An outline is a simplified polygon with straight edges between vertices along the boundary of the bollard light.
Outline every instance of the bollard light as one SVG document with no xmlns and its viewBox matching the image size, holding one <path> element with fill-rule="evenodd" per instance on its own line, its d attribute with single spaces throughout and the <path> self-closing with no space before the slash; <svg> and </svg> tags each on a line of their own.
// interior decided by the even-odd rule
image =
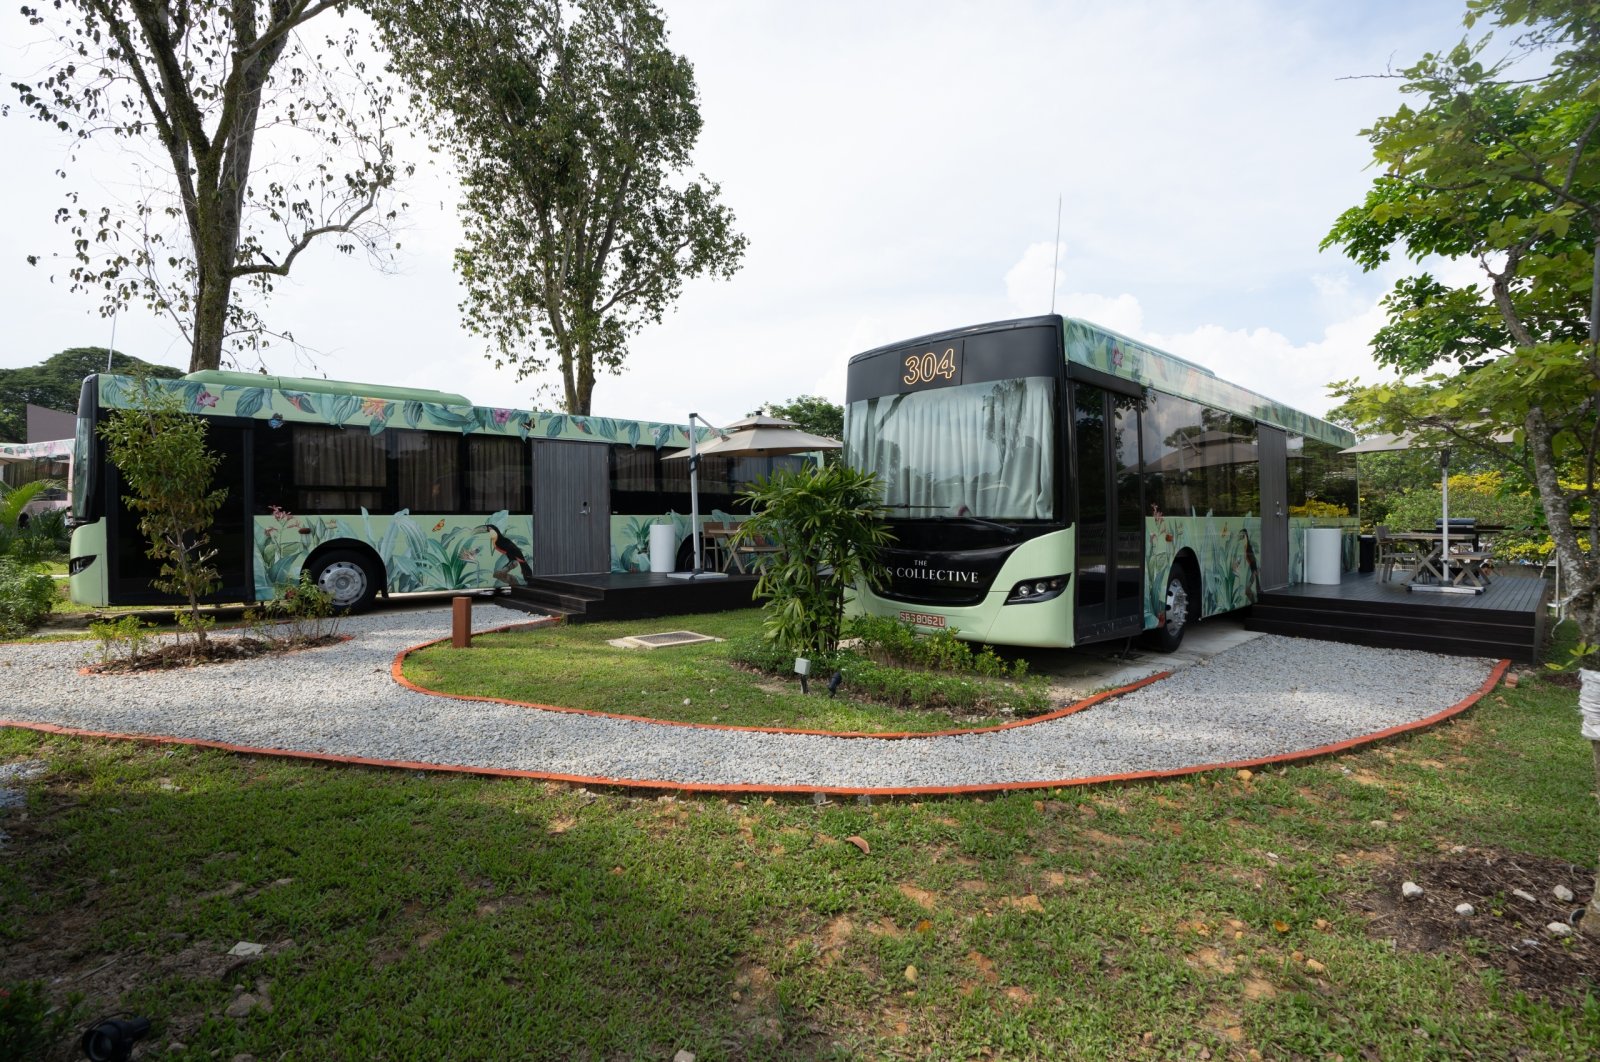
<svg viewBox="0 0 1600 1062">
<path fill-rule="evenodd" d="M 85 1032 L 80 1042 L 80 1046 L 86 1057 L 93 1062 L 123 1062 L 130 1058 L 135 1043 L 150 1032 L 151 1020 L 141 1017 L 133 1017 L 126 1020 L 111 1018 L 100 1021 Z"/>
</svg>

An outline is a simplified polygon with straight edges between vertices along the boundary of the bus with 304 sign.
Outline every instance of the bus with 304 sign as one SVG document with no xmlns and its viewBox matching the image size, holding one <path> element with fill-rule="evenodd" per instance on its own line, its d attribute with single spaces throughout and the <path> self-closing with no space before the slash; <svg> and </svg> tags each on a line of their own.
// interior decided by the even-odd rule
<svg viewBox="0 0 1600 1062">
<path fill-rule="evenodd" d="M 960 328 L 884 345 L 851 358 L 847 378 L 845 460 L 876 475 L 895 542 L 882 555 L 888 574 L 878 586 L 858 588 L 854 608 L 927 628 L 953 629 L 964 639 L 1010 645 L 1063 647 L 1142 635 L 1157 649 L 1172 651 L 1195 621 L 1250 605 L 1264 591 L 1303 581 L 1303 529 L 1339 528 L 1343 567 L 1354 569 L 1357 555 L 1357 490 L 1354 457 L 1339 452 L 1356 441 L 1348 430 L 1220 378 L 1204 367 L 1085 321 L 1047 315 Z"/>
</svg>

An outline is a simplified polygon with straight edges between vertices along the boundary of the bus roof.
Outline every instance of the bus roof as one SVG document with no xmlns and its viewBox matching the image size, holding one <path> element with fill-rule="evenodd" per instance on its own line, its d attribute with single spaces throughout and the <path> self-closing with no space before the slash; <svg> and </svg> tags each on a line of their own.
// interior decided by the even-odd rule
<svg viewBox="0 0 1600 1062">
<path fill-rule="evenodd" d="M 1340 446 L 1353 445 L 1357 437 L 1345 428 L 1263 396 L 1258 392 L 1218 377 L 1211 369 L 1089 322 L 1053 314 L 993 322 L 938 332 L 878 347 L 850 358 L 851 365 L 886 352 L 930 342 L 1010 329 L 1059 326 L 1062 330 L 1065 360 L 1149 387 Z"/>
<path fill-rule="evenodd" d="M 224 370 L 203 370 L 184 375 L 185 380 L 221 386 L 264 388 L 271 390 L 359 396 L 365 398 L 379 398 L 391 401 L 413 401 L 452 405 L 471 406 L 473 402 L 462 395 L 427 389 L 403 388 L 376 384 L 309 378 L 294 378 Z"/>
<path fill-rule="evenodd" d="M 42 458 L 60 458 L 72 456 L 74 439 L 64 439 L 23 443 L 0 443 L 0 461 L 21 461 Z"/>
<path fill-rule="evenodd" d="M 1211 370 L 1092 323 L 1066 317 L 1062 320 L 1066 359 L 1174 395 L 1219 408 L 1334 445 L 1347 446 L 1355 444 L 1356 436 L 1345 428 L 1266 397 L 1256 391 L 1219 378 Z"/>
</svg>

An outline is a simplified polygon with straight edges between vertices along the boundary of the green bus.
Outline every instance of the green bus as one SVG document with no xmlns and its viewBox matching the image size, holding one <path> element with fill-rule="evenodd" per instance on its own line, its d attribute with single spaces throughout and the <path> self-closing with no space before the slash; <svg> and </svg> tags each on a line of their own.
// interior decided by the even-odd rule
<svg viewBox="0 0 1600 1062">
<path fill-rule="evenodd" d="M 270 599 L 308 572 L 345 609 L 362 610 L 380 593 L 510 588 L 550 575 L 647 571 L 650 525 L 670 521 L 677 529 L 676 569 L 691 568 L 689 462 L 662 458 L 689 444 L 684 425 L 478 406 L 456 393 L 208 370 L 170 381 L 148 381 L 179 394 L 185 409 L 208 420 L 208 447 L 221 459 L 215 481 L 228 492 L 210 534 L 222 583 L 212 600 L 253 602 Z M 70 594 L 75 602 L 97 606 L 172 602 L 150 584 L 157 571 L 96 428 L 112 410 L 137 405 L 139 384 L 128 376 L 98 375 L 85 378 L 80 395 L 71 496 Z M 700 511 L 709 519 L 730 519 L 738 493 L 773 469 L 803 458 L 705 456 L 698 467 Z"/>
<path fill-rule="evenodd" d="M 880 588 L 859 590 L 855 608 L 930 628 L 953 629 L 965 639 L 1021 646 L 1065 647 L 1142 635 L 1159 650 L 1176 650 L 1189 623 L 1251 604 L 1263 592 L 1304 580 L 1307 531 L 1333 527 L 1342 571 L 1356 567 L 1358 495 L 1350 431 L 1218 378 L 1205 368 L 1087 322 L 1049 315 L 946 331 L 876 348 L 851 358 L 847 379 L 845 460 L 878 475 L 895 541 L 885 555 L 889 575 Z"/>
<path fill-rule="evenodd" d="M 19 525 L 26 527 L 35 513 L 67 508 L 68 488 L 71 477 L 71 459 L 73 440 L 65 439 L 23 443 L 0 443 L 0 481 L 8 490 L 41 480 L 53 481 L 52 485 L 42 490 L 24 509 L 19 518 Z"/>
</svg>

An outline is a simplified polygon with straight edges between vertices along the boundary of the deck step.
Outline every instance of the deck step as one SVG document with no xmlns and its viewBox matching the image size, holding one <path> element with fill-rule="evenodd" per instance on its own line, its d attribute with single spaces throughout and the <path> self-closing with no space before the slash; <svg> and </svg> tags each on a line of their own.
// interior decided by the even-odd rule
<svg viewBox="0 0 1600 1062">
<path fill-rule="evenodd" d="M 527 614 L 546 615 L 561 618 L 569 618 L 573 613 L 559 606 L 514 595 L 499 594 L 492 599 L 492 603 L 500 607 Z"/>
<path fill-rule="evenodd" d="M 1338 587 L 1298 586 L 1263 593 L 1246 619 L 1247 629 L 1264 633 L 1315 638 L 1369 646 L 1409 649 L 1448 654 L 1512 659 L 1520 663 L 1536 663 L 1545 638 L 1548 586 L 1541 580 L 1512 577 L 1494 579 L 1488 592 L 1480 596 L 1413 595 L 1402 585 L 1382 584 L 1369 577 L 1347 575 Z"/>
</svg>

